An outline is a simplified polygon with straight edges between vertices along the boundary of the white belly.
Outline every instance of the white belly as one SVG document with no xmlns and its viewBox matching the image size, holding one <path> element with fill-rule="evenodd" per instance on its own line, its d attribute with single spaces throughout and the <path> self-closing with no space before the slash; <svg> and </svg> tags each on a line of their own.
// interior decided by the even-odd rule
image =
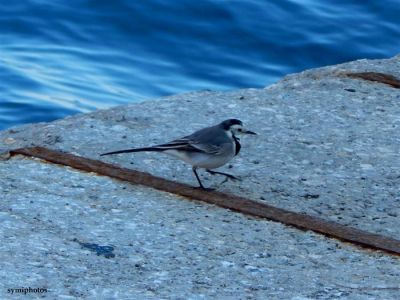
<svg viewBox="0 0 400 300">
<path fill-rule="evenodd" d="M 214 156 L 203 153 L 197 152 L 183 152 L 175 150 L 167 150 L 163 152 L 180 159 L 193 166 L 208 169 L 214 169 L 220 167 L 224 165 L 231 160 L 234 156 L 234 154 L 230 155 L 225 155 L 221 156 L 221 155 Z"/>
</svg>

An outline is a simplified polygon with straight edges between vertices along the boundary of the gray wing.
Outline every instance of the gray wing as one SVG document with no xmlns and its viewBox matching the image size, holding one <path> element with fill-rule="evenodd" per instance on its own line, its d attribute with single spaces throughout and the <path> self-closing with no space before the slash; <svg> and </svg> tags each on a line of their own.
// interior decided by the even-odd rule
<svg viewBox="0 0 400 300">
<path fill-rule="evenodd" d="M 190 144 L 193 147 L 200 150 L 201 151 L 206 153 L 209 154 L 217 155 L 221 153 L 222 147 L 221 147 L 222 145 L 204 144 L 204 143 L 193 141 L 191 141 Z"/>
<path fill-rule="evenodd" d="M 152 147 L 161 150 L 166 149 L 164 150 L 172 149 L 185 151 L 200 152 L 215 155 L 221 154 L 226 152 L 228 147 L 230 150 L 232 141 L 228 137 L 220 128 L 214 126 L 212 127 L 204 128 L 192 134 L 179 139 L 174 140 L 170 142 Z"/>
<path fill-rule="evenodd" d="M 172 149 L 185 151 L 196 152 L 201 152 L 209 154 L 218 154 L 220 150 L 221 147 L 214 145 L 206 143 L 202 143 L 201 141 L 197 141 L 192 139 L 188 136 L 189 137 L 185 137 L 178 139 L 174 140 L 165 144 L 157 145 L 152 147 L 162 150 L 163 149 L 167 150 Z"/>
<path fill-rule="evenodd" d="M 228 137 L 223 130 L 216 126 L 205 128 L 194 133 L 179 140 L 184 140 L 188 142 L 191 146 L 199 150 L 208 154 L 218 155 L 224 153 L 227 149 L 231 147 L 231 141 Z"/>
</svg>

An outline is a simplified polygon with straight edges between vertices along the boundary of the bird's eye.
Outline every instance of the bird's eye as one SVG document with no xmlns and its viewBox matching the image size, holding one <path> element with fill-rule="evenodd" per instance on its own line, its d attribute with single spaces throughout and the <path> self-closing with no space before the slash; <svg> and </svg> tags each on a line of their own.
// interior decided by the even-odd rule
<svg viewBox="0 0 400 300">
<path fill-rule="evenodd" d="M 243 129 L 239 128 L 238 131 L 241 132 L 242 130 Z"/>
</svg>

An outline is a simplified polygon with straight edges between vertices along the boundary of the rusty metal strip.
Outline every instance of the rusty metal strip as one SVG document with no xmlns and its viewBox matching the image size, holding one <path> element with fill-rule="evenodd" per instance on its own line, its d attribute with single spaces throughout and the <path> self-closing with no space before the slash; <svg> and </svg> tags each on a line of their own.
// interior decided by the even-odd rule
<svg viewBox="0 0 400 300">
<path fill-rule="evenodd" d="M 213 204 L 249 215 L 260 217 L 297 227 L 302 229 L 309 230 L 342 240 L 373 249 L 381 250 L 395 254 L 400 254 L 400 240 L 371 233 L 312 216 L 304 214 L 292 212 L 257 201 L 237 196 L 214 191 L 206 191 L 184 184 L 171 181 L 146 173 L 124 168 L 114 165 L 91 159 L 40 147 L 11 150 L 10 154 L 13 155 L 19 154 L 43 159 L 50 162 L 67 166 L 89 172 L 93 172 L 132 183 L 146 186 L 192 199 L 202 201 Z"/>
<path fill-rule="evenodd" d="M 389 85 L 395 88 L 400 88 L 400 80 L 394 76 L 389 74 L 382 73 L 376 72 L 355 72 L 351 73 L 346 73 L 345 75 L 352 78 L 360 79 L 377 82 Z"/>
</svg>

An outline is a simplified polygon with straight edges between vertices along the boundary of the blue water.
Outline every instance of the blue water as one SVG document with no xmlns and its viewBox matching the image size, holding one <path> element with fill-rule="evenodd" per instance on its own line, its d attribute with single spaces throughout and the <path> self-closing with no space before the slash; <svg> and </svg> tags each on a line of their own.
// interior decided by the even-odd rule
<svg viewBox="0 0 400 300">
<path fill-rule="evenodd" d="M 203 89 L 224 90 L 251 87 L 263 87 L 276 81 L 286 74 L 324 65 L 335 64 L 361 58 L 388 58 L 400 52 L 400 0 L 394 0 L 341 0 L 331 1 L 309 0 L 224 0 L 45 0 L 0 0 L 0 129 L 24 123 L 53 120 L 68 115 L 171 94 Z"/>
</svg>

